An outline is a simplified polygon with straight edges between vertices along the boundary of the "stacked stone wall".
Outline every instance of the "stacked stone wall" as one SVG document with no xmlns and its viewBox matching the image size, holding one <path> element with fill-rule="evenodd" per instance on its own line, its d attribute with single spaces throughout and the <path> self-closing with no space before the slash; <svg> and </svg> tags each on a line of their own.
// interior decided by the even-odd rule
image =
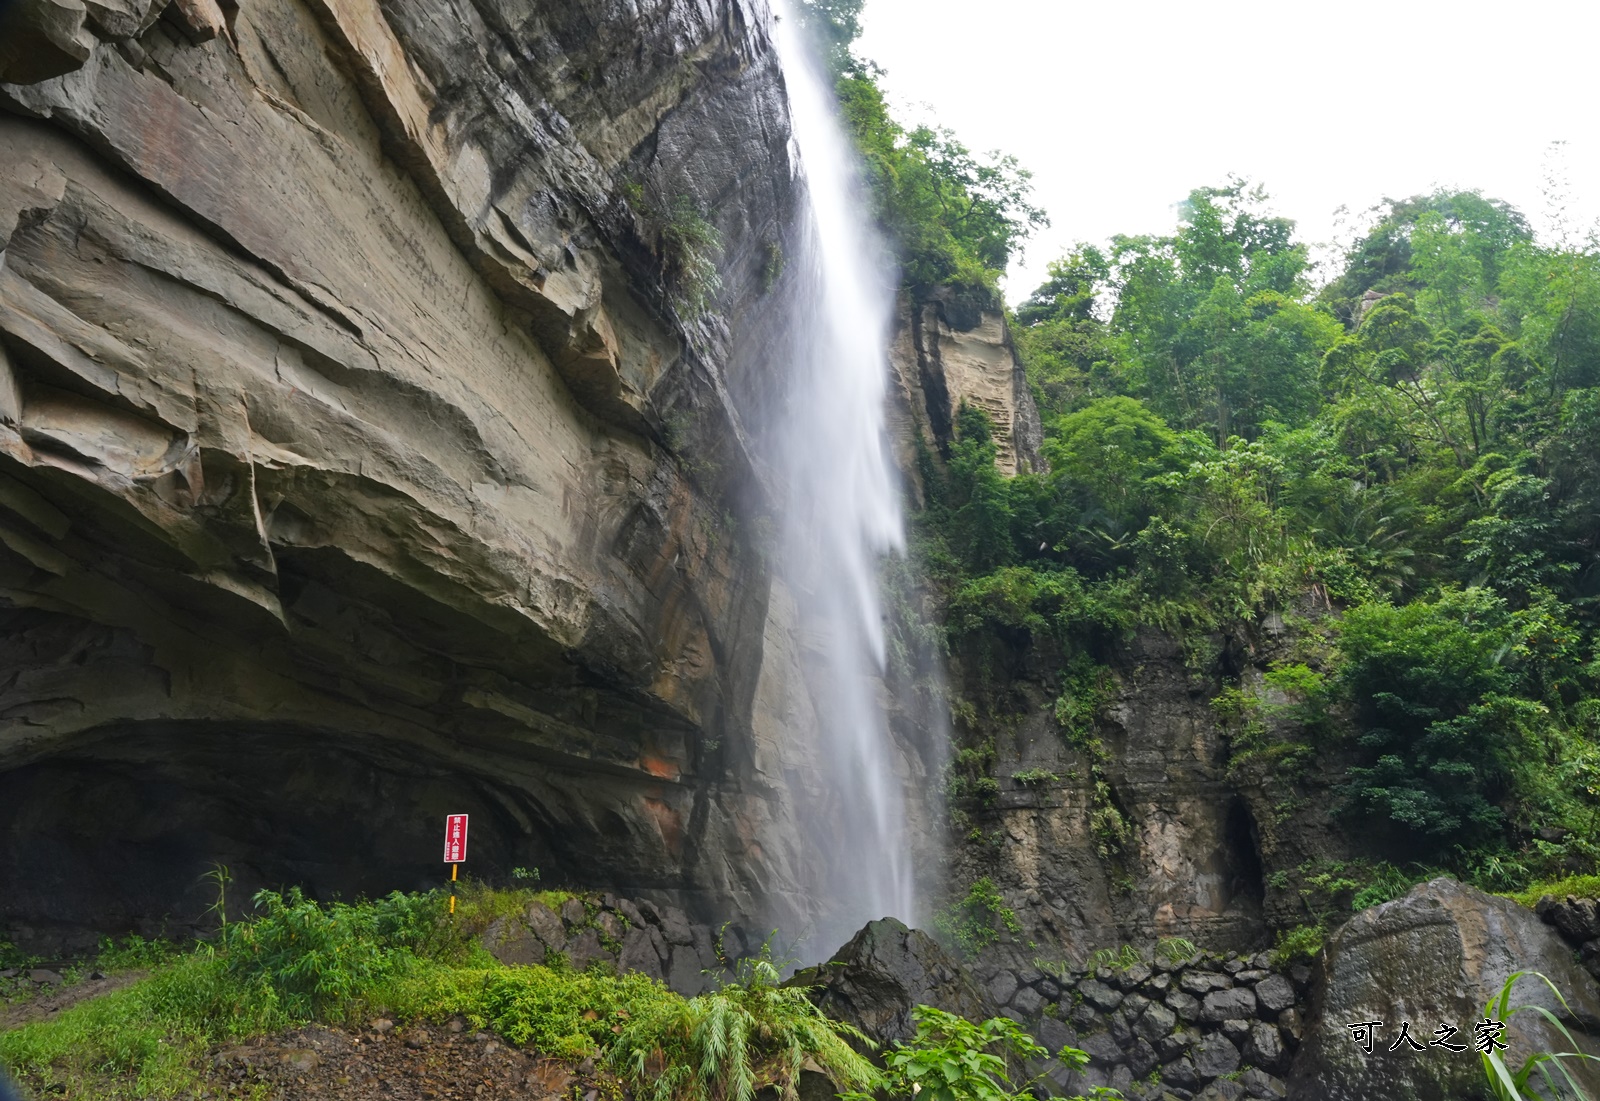
<svg viewBox="0 0 1600 1101">
<path fill-rule="evenodd" d="M 1284 1077 L 1302 1036 L 1313 973 L 1305 963 L 1276 968 L 1269 952 L 1250 956 L 1201 953 L 1175 960 L 1160 958 L 1126 967 L 1039 969 L 980 971 L 988 997 L 1053 1052 L 1070 1046 L 1089 1053 L 1089 1067 L 1074 1074 L 1055 1059 L 1041 1068 L 1052 1087 L 1069 1096 L 1101 1084 L 1143 1101 L 1233 1101 L 1238 1098 L 1285 1098 Z"/>
</svg>

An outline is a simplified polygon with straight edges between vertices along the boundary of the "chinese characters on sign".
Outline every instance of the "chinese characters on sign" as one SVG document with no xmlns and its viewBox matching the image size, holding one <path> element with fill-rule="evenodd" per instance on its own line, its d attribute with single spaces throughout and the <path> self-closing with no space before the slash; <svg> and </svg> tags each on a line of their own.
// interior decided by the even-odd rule
<svg viewBox="0 0 1600 1101">
<path fill-rule="evenodd" d="M 1453 1052 L 1466 1052 L 1467 1044 L 1451 1042 L 1460 1029 L 1453 1025 L 1441 1024 L 1433 1030 L 1433 1037 L 1424 1045 L 1411 1034 L 1409 1021 L 1401 1021 L 1397 1035 L 1387 1048 L 1390 1053 L 1398 1050 L 1423 1051 L 1429 1048 L 1443 1048 Z M 1487 1018 L 1473 1027 L 1473 1049 L 1481 1053 L 1488 1053 L 1496 1049 L 1504 1051 L 1507 1047 L 1499 1038 L 1506 1028 L 1504 1023 Z M 1384 1028 L 1384 1021 L 1349 1022 L 1345 1027 L 1350 1031 L 1352 1042 L 1361 1047 L 1366 1055 L 1372 1054 L 1378 1031 Z"/>
<path fill-rule="evenodd" d="M 466 862 L 468 825 L 468 814 L 447 815 L 447 822 L 444 855 L 444 862 L 453 864 Z"/>
</svg>

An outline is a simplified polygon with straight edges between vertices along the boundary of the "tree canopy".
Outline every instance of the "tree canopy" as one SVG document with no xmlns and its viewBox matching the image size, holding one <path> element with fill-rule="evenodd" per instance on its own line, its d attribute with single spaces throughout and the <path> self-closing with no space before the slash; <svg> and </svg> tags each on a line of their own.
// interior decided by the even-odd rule
<svg viewBox="0 0 1600 1101">
<path fill-rule="evenodd" d="M 1045 421 L 1047 472 L 1003 478 L 981 462 L 990 430 L 969 409 L 918 528 L 950 603 L 953 646 L 986 630 L 1023 638 L 1060 655 L 1066 693 L 1081 690 L 1083 661 L 1104 661 L 1110 641 L 1137 626 L 1166 628 L 1192 641 L 1310 606 L 1328 611 L 1333 649 L 1308 676 L 1346 703 L 1343 733 L 1315 749 L 1345 763 L 1337 797 L 1353 822 L 1382 823 L 1373 845 L 1390 856 L 1494 871 L 1501 881 L 1595 864 L 1600 758 L 1600 246 L 1540 243 L 1518 210 L 1475 192 L 1444 191 L 1385 203 L 1324 287 L 1311 283 L 1306 248 L 1260 186 L 1237 179 L 1191 192 L 1172 235 L 1127 237 L 1071 249 L 1013 315 L 1016 341 Z"/>
</svg>

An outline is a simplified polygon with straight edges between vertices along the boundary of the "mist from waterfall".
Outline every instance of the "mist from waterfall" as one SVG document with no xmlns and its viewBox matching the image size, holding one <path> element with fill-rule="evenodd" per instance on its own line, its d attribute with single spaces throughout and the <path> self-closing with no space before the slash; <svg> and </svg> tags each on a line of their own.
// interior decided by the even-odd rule
<svg viewBox="0 0 1600 1101">
<path fill-rule="evenodd" d="M 888 915 L 913 920 L 914 880 L 907 833 L 906 800 L 890 730 L 884 682 L 885 638 L 878 570 L 883 555 L 904 550 L 898 478 L 890 457 L 885 418 L 895 286 L 893 260 L 871 223 L 854 151 L 841 129 L 832 94 L 793 10 L 778 0 L 775 37 L 789 95 L 793 138 L 808 200 L 797 279 L 801 314 L 795 319 L 792 386 L 778 438 L 778 460 L 788 480 L 780 567 L 796 598 L 801 628 L 809 641 L 825 791 L 813 792 L 803 808 L 823 872 L 825 925 L 812 931 L 811 947 L 829 952 L 867 921 Z"/>
</svg>

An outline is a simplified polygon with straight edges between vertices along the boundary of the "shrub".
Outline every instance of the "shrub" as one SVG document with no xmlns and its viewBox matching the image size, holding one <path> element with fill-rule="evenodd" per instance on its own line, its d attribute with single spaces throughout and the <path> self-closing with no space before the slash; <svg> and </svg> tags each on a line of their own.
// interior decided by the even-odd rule
<svg viewBox="0 0 1600 1101">
<path fill-rule="evenodd" d="M 717 265 L 723 247 L 720 232 L 698 212 L 690 199 L 681 195 L 662 218 L 660 231 L 661 253 L 669 294 L 674 306 L 688 318 L 698 317 L 708 309 L 712 299 L 723 287 Z"/>
<path fill-rule="evenodd" d="M 917 1032 L 909 1043 L 899 1043 L 885 1054 L 884 1093 L 892 1097 L 914 1097 L 921 1101 L 1013 1101 L 1030 1095 L 1035 1078 L 1019 1083 L 1012 1081 L 1012 1061 L 1038 1059 L 1053 1055 L 1069 1068 L 1078 1069 L 1087 1064 L 1087 1053 L 1070 1047 L 1053 1054 L 1039 1044 L 1015 1022 L 1003 1016 L 976 1023 L 923 1004 L 912 1009 Z M 1093 1099 L 1120 1097 L 1116 1091 L 1094 1088 Z M 869 1101 L 863 1093 L 845 1094 L 845 1101 Z"/>
<path fill-rule="evenodd" d="M 935 929 L 947 940 L 967 956 L 973 956 L 999 941 L 1003 933 L 1020 933 L 1021 926 L 1014 912 L 1006 904 L 999 890 L 990 878 L 982 877 L 973 883 L 965 897 L 940 911 L 934 918 Z"/>
<path fill-rule="evenodd" d="M 1274 966 L 1281 969 L 1298 960 L 1308 962 L 1316 961 L 1324 948 L 1325 929 L 1320 925 L 1302 925 L 1279 932 L 1272 956 Z"/>
<path fill-rule="evenodd" d="M 660 998 L 626 1019 L 611 1048 L 608 1061 L 634 1087 L 635 1095 L 657 1101 L 751 1101 L 757 1089 L 773 1086 L 783 1101 L 794 1101 L 802 1065 L 812 1059 L 841 1090 L 868 1091 L 879 1085 L 879 1072 L 846 1041 L 868 1044 L 867 1038 L 854 1027 L 827 1019 L 799 987 L 780 986 L 778 969 L 766 951 L 760 958 L 742 961 L 736 978 L 714 992 L 690 999 Z"/>
<path fill-rule="evenodd" d="M 1562 994 L 1546 976 L 1538 972 L 1518 971 L 1508 977 L 1497 994 L 1491 997 L 1485 1007 L 1485 1020 L 1506 1023 L 1519 1013 L 1529 1011 L 1541 1016 L 1560 1033 L 1567 1043 L 1567 1050 L 1559 1053 L 1533 1052 L 1514 1073 L 1507 1067 L 1499 1050 L 1491 1045 L 1487 1052 L 1480 1051 L 1480 1058 L 1489 1088 L 1496 1101 L 1537 1101 L 1545 1097 L 1587 1097 L 1565 1065 L 1568 1060 L 1600 1062 L 1600 1057 L 1580 1052 L 1579 1047 L 1567 1027 L 1554 1013 L 1538 1005 L 1525 1004 L 1512 1007 L 1509 1000 L 1512 988 L 1523 977 L 1536 978 L 1548 987 L 1569 1019 L 1573 1014 Z M 1536 1091 L 1528 1087 L 1536 1072 L 1543 1083 Z"/>
<path fill-rule="evenodd" d="M 407 896 L 397 893 L 380 902 L 360 905 L 333 903 L 325 909 L 295 887 L 284 894 L 263 889 L 253 900 L 262 914 L 257 920 L 233 923 L 224 936 L 226 972 L 247 984 L 258 983 L 271 989 L 286 1015 L 295 1019 L 345 1019 L 363 993 L 391 976 L 413 958 L 410 950 L 431 940 L 437 917 L 436 901 L 432 895 Z"/>
</svg>

